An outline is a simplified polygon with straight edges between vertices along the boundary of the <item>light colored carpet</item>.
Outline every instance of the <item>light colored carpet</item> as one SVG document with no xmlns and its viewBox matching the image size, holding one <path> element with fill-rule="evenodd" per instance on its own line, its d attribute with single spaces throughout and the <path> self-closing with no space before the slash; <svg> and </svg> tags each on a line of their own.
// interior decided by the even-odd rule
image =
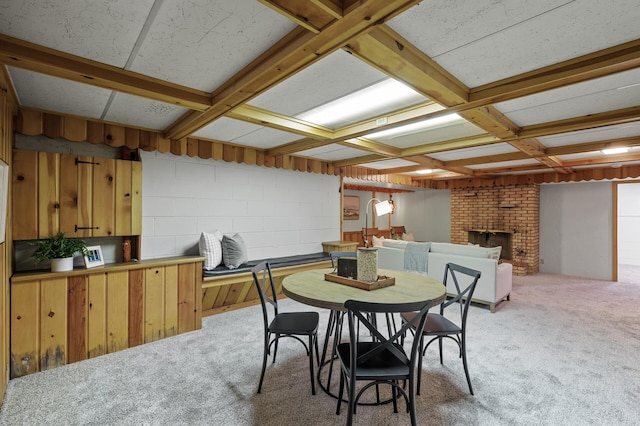
<svg viewBox="0 0 640 426">
<path fill-rule="evenodd" d="M 445 345 L 445 366 L 439 365 L 436 348 L 430 348 L 424 360 L 423 390 L 418 399 L 418 420 L 424 425 L 640 425 L 640 284 L 593 281 L 556 275 L 538 274 L 530 277 L 516 277 L 511 301 L 501 304 L 493 315 L 485 307 L 473 307 L 469 317 L 468 357 L 475 396 L 469 395 L 462 367 L 452 342 Z M 335 416 L 335 400 L 321 391 L 312 397 L 309 384 L 307 358 L 297 342 L 281 343 L 277 363 L 268 367 L 262 394 L 256 394 L 261 362 L 262 328 L 259 306 L 204 318 L 203 330 L 10 381 L 0 419 L 1 425 L 108 425 L 322 425 L 345 424 L 346 415 Z M 406 425 L 410 421 L 402 406 L 400 413 L 394 414 L 390 405 L 359 407 L 355 419 L 355 425 Z M 311 309 L 290 300 L 282 300 L 282 310 Z M 328 314 L 322 310 L 322 335 Z"/>
</svg>

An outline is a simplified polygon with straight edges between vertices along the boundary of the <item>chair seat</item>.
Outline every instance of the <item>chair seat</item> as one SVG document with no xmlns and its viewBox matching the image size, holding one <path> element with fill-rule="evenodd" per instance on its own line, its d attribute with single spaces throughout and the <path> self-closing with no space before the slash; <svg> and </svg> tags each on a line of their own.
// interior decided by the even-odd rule
<svg viewBox="0 0 640 426">
<path fill-rule="evenodd" d="M 315 334 L 318 328 L 319 322 L 319 314 L 316 312 L 293 312 L 289 313 L 280 313 L 274 317 L 269 326 L 269 330 L 274 333 L 281 334 L 304 334 L 308 335 Z"/>
<path fill-rule="evenodd" d="M 430 313 L 428 314 L 424 329 L 423 334 L 430 335 L 440 335 L 438 334 L 446 335 L 459 333 L 463 332 L 459 326 L 440 314 Z M 410 321 L 415 315 L 415 313 L 404 313 L 401 314 L 403 321 Z"/>
<path fill-rule="evenodd" d="M 410 372 L 409 365 L 387 350 L 385 350 L 363 363 L 357 366 L 356 374 L 358 379 L 367 380 L 376 380 L 381 378 L 390 379 L 400 379 L 407 378 Z M 338 355 L 347 369 L 350 369 L 350 343 L 340 343 L 337 349 Z M 357 345 L 357 352 L 359 356 L 380 345 L 378 342 L 359 342 Z M 404 353 L 403 347 L 395 343 L 395 346 Z"/>
</svg>

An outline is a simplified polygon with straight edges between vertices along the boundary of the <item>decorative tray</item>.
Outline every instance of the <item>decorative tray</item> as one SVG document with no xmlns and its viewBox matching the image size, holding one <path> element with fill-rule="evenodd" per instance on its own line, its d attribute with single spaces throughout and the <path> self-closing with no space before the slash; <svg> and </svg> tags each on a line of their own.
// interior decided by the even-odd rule
<svg viewBox="0 0 640 426">
<path fill-rule="evenodd" d="M 361 281 L 352 278 L 344 277 L 334 274 L 329 273 L 325 273 L 325 280 L 345 285 L 362 289 L 369 291 L 395 285 L 395 277 L 391 277 L 380 275 L 378 275 L 378 280 L 373 282 L 369 282 Z"/>
</svg>

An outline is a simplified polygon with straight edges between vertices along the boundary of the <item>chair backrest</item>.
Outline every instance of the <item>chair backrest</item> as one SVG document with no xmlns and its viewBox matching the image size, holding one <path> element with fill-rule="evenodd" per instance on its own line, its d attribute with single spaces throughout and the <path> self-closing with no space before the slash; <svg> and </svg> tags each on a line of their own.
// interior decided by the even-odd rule
<svg viewBox="0 0 640 426">
<path fill-rule="evenodd" d="M 337 260 L 342 257 L 350 257 L 357 258 L 357 252 L 335 251 L 334 252 L 330 252 L 331 264 L 333 268 L 337 268 Z"/>
<path fill-rule="evenodd" d="M 351 300 L 347 300 L 344 305 L 347 311 L 349 330 L 349 337 L 352 349 L 355 347 L 360 338 L 372 339 L 380 344 L 375 346 L 370 350 L 364 353 L 357 354 L 355 350 L 351 351 L 351 365 L 361 364 L 384 351 L 389 352 L 403 363 L 409 365 L 414 368 L 417 362 L 417 357 L 420 345 L 420 339 L 414 337 L 409 357 L 401 350 L 403 338 L 414 326 L 416 331 L 416 336 L 420 336 L 424 328 L 429 309 L 433 306 L 433 300 L 427 300 L 409 303 L 376 303 Z M 406 312 L 416 312 L 415 316 L 409 321 L 403 323 L 401 327 L 397 329 L 387 322 L 386 330 L 380 327 L 375 319 L 377 313 L 393 314 Z M 361 334 L 358 329 L 362 325 L 370 332 Z"/>
<path fill-rule="evenodd" d="M 446 287 L 449 282 L 453 282 L 457 293 L 454 297 L 441 304 L 440 312 L 444 315 L 444 309 L 454 304 L 459 304 L 462 323 L 462 329 L 466 324 L 466 319 L 469 307 L 478 281 L 482 272 L 453 263 L 447 263 L 444 274 L 443 283 Z"/>
<path fill-rule="evenodd" d="M 272 306 L 274 315 L 278 315 L 278 307 L 276 290 L 272 275 L 270 266 L 268 262 L 264 261 L 253 267 L 251 270 L 254 282 L 256 286 L 260 299 L 262 307 L 265 330 L 269 325 L 268 305 Z"/>
<path fill-rule="evenodd" d="M 406 233 L 405 226 L 391 226 L 391 236 L 393 237 L 397 235 L 403 236 L 401 235 L 404 233 Z"/>
</svg>

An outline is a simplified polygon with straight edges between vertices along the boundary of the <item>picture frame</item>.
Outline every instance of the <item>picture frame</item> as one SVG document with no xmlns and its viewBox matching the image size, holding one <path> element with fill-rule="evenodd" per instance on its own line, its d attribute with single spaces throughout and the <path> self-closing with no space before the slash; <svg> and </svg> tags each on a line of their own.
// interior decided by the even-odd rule
<svg viewBox="0 0 640 426">
<path fill-rule="evenodd" d="M 343 220 L 359 220 L 360 208 L 360 196 L 346 196 L 346 194 L 343 198 Z"/>
<path fill-rule="evenodd" d="M 104 266 L 104 259 L 101 248 L 100 246 L 88 246 L 87 249 L 87 255 L 84 256 L 84 261 L 86 269 L 100 266 Z"/>
</svg>

